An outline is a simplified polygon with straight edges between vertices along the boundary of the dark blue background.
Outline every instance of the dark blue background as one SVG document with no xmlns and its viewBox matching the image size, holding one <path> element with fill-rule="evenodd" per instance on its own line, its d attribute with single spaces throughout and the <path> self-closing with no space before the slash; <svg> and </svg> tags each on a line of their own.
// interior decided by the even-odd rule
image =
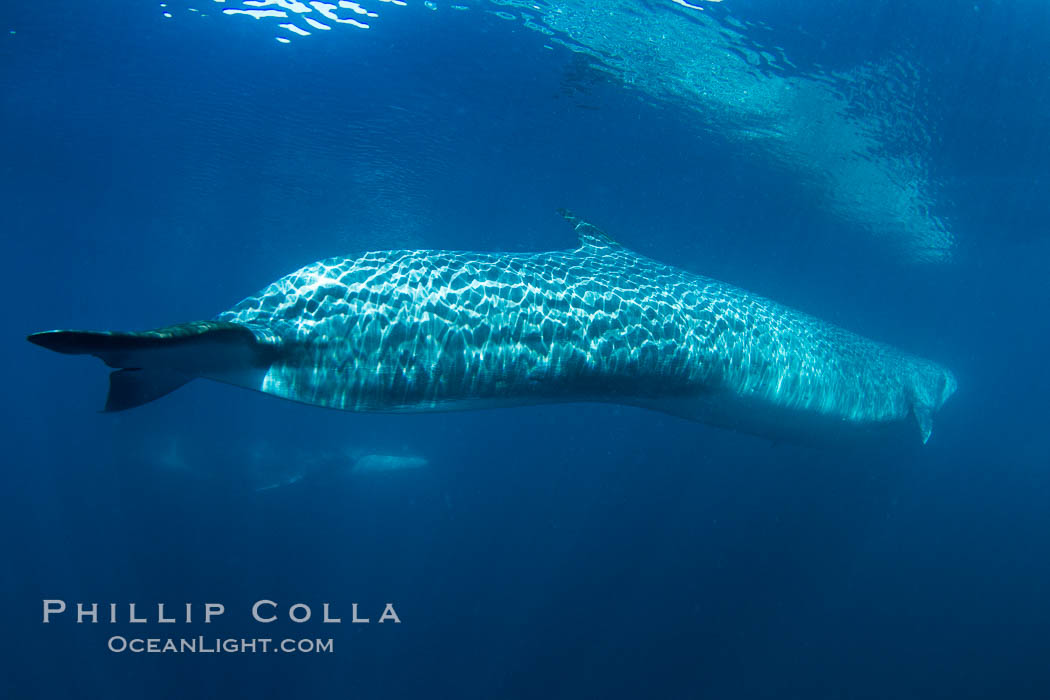
<svg viewBox="0 0 1050 700">
<path fill-rule="evenodd" d="M 705 697 L 924 698 L 1047 697 L 1050 690 L 1050 451 L 1047 446 L 1047 310 L 1048 10 L 1039 3 L 851 3 L 829 10 L 751 2 L 722 9 L 748 21 L 756 45 L 780 46 L 802 72 L 844 67 L 901 51 L 927 70 L 931 162 L 959 243 L 952 263 L 908 265 L 839 228 L 777 171 L 694 129 L 692 113 L 656 104 L 587 68 L 579 56 L 519 26 L 478 12 L 432 12 L 413 6 L 386 13 L 373 29 L 279 46 L 254 21 L 163 19 L 156 5 L 105 2 L 48 8 L 25 4 L 0 11 L 0 201 L 5 304 L 2 372 L 3 673 L 4 697 Z M 107 374 L 93 358 L 58 358 L 24 342 L 26 333 L 51 328 L 145 328 L 210 316 L 283 274 L 321 257 L 400 245 L 521 251 L 571 247 L 571 231 L 553 212 L 571 206 L 636 250 L 743 286 L 944 363 L 956 372 L 961 389 L 937 418 L 931 444 L 872 452 L 819 450 L 776 444 L 633 409 L 588 405 L 418 416 L 352 415 L 313 409 L 201 381 L 129 414 L 99 414 Z M 246 455 L 263 442 L 284 456 L 354 447 L 427 456 L 428 469 L 369 480 L 325 477 L 270 491 L 254 491 Z M 104 644 L 111 634 L 335 637 L 336 655 L 115 655 Z M 211 626 L 40 625 L 43 598 L 102 603 L 225 602 L 224 620 Z M 346 620 L 353 601 L 376 613 L 393 600 L 403 625 L 249 624 L 249 604 L 258 599 L 333 605 Z M 163 469 L 156 460 L 171 443 L 180 445 L 187 468 Z"/>
</svg>

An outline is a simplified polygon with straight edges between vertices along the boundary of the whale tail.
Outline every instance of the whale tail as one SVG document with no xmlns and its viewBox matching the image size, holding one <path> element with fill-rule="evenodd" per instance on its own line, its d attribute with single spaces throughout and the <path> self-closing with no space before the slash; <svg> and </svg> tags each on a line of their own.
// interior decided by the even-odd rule
<svg viewBox="0 0 1050 700">
<path fill-rule="evenodd" d="M 110 373 L 110 383 L 104 411 L 120 411 L 135 407 L 165 396 L 195 378 L 202 377 L 248 386 L 258 381 L 255 375 L 269 364 L 272 347 L 245 325 L 213 321 L 200 321 L 146 331 L 132 332 L 55 330 L 31 334 L 26 338 L 29 342 L 63 354 L 88 354 L 96 356 L 116 371 Z"/>
</svg>

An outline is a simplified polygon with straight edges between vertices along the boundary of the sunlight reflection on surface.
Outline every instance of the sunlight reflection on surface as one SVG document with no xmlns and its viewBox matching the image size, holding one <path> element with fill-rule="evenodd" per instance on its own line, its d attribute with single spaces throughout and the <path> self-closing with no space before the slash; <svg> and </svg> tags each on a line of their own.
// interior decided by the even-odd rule
<svg viewBox="0 0 1050 700">
<path fill-rule="evenodd" d="M 925 155 L 930 139 L 922 108 L 924 74 L 919 67 L 894 54 L 842 70 L 800 71 L 778 47 L 756 45 L 748 24 L 726 13 L 722 2 L 719 13 L 704 12 L 704 1 L 668 0 L 644 7 L 631 0 L 558 0 L 490 0 L 470 6 L 423 3 L 432 11 L 477 9 L 545 36 L 545 40 L 587 57 L 593 67 L 653 100 L 686 108 L 693 114 L 700 139 L 713 132 L 738 148 L 742 158 L 780 170 L 812 195 L 815 204 L 908 262 L 942 262 L 950 259 L 955 239 L 938 211 L 937 184 L 931 181 Z M 371 28 L 385 6 L 408 6 L 406 0 L 377 0 L 328 2 L 288 0 L 215 0 L 226 16 L 264 20 L 263 25 L 281 30 L 275 38 L 282 45 L 348 24 L 354 30 Z"/>
</svg>

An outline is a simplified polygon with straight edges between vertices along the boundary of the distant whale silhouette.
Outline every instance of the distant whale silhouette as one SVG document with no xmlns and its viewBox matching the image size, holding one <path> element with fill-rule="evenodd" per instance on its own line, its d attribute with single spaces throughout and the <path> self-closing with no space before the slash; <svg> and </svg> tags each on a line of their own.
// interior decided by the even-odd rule
<svg viewBox="0 0 1050 700">
<path fill-rule="evenodd" d="M 113 368 L 105 410 L 122 410 L 149 402 L 200 376 L 309 404 L 354 411 L 416 412 L 545 403 L 595 401 L 643 406 L 699 421 L 773 437 L 821 438 L 876 433 L 915 421 L 924 443 L 930 436 L 933 415 L 956 389 L 955 377 L 942 366 L 869 340 L 741 289 L 648 259 L 619 245 L 596 227 L 563 211 L 580 238 L 575 250 L 527 254 L 402 250 L 328 259 L 305 266 L 210 320 L 139 332 L 49 331 L 28 336 L 31 342 L 61 353 L 95 355 Z"/>
</svg>

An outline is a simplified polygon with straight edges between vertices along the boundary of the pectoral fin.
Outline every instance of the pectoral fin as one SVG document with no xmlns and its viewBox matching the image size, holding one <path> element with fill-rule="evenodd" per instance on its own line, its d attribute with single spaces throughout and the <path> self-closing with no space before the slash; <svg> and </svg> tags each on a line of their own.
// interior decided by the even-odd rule
<svg viewBox="0 0 1050 700">
<path fill-rule="evenodd" d="M 928 407 L 917 405 L 913 405 L 913 412 L 922 438 L 923 444 L 926 444 L 932 432 L 932 413 Z"/>
</svg>

